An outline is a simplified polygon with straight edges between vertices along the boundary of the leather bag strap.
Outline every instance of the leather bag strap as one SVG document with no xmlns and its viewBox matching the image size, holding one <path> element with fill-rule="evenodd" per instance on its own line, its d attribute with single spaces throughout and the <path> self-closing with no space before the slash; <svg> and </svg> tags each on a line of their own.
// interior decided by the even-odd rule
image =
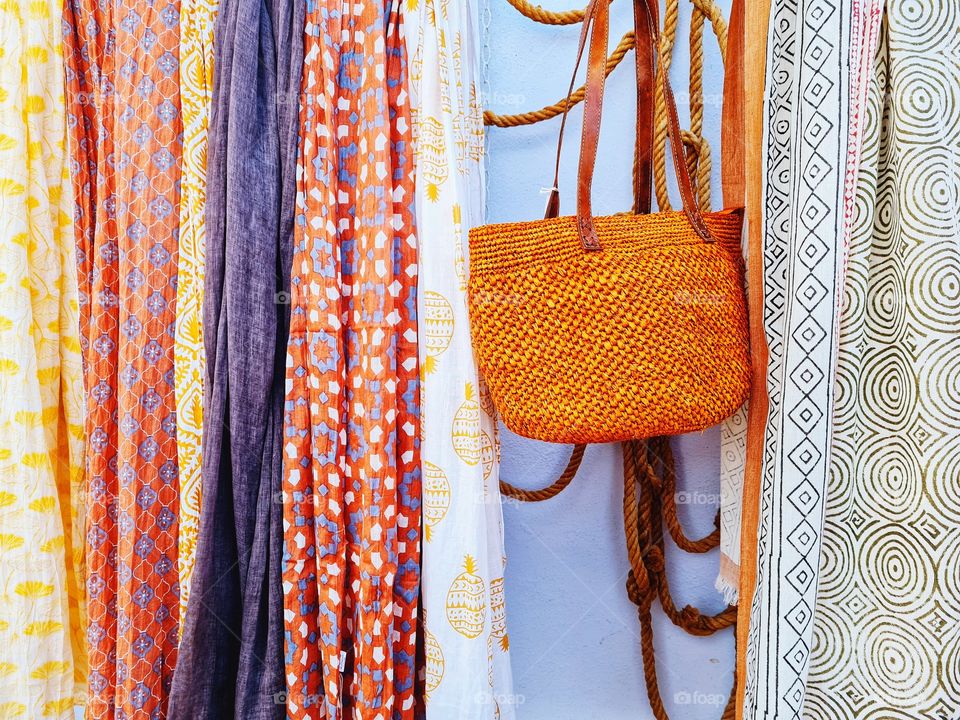
<svg viewBox="0 0 960 720">
<path fill-rule="evenodd" d="M 609 30 L 609 5 L 602 0 L 594 5 L 593 12 L 585 26 L 589 25 L 590 39 L 584 101 L 583 122 L 577 177 L 577 228 L 583 248 L 588 251 L 596 251 L 602 249 L 593 224 L 591 197 L 593 174 L 595 166 L 602 111 L 602 103 L 606 77 L 605 68 Z"/>
<path fill-rule="evenodd" d="M 634 212 L 642 214 L 650 213 L 653 183 L 654 88 L 655 82 L 654 52 L 649 25 L 649 15 L 644 9 L 642 2 L 634 2 L 634 40 L 637 94 L 636 99 L 636 136 L 633 173 L 634 191 Z M 555 174 L 550 196 L 548 200 L 545 218 L 557 217 L 559 213 L 559 194 L 558 185 L 562 140 L 567 117 L 566 113 L 575 80 L 572 80 L 564 108 L 555 162 Z M 586 45 L 585 40 L 591 3 L 584 12 L 577 63 L 578 68 Z"/>
<path fill-rule="evenodd" d="M 651 201 L 653 190 L 653 156 L 655 116 L 654 94 L 655 76 L 654 49 L 649 14 L 645 11 L 642 2 L 633 2 L 635 51 L 635 57 L 637 84 L 636 103 L 636 133 L 633 175 L 634 191 L 634 204 L 633 211 L 638 214 L 645 214 L 651 212 Z"/>
<path fill-rule="evenodd" d="M 584 104 L 584 116 L 578 172 L 577 203 L 577 225 L 581 243 L 585 250 L 594 251 L 602 249 L 593 224 L 591 193 L 601 119 L 609 25 L 609 0 L 592 0 L 586 8 L 573 77 L 569 89 L 558 141 L 558 153 L 554 184 L 548 207 L 548 216 L 559 213 L 559 161 L 570 98 L 589 34 L 590 42 Z M 693 191 L 693 186 L 685 159 L 675 99 L 666 73 L 661 71 L 663 67 L 659 34 L 659 0 L 634 0 L 635 22 L 642 26 L 656 57 L 656 71 L 665 100 L 672 161 L 686 215 L 695 232 L 707 243 L 714 240 L 704 222 Z M 642 210 L 649 203 L 641 198 L 641 190 L 645 183 L 639 152 L 636 161 L 640 174 L 635 182 L 636 198 L 635 207 Z M 639 107 L 642 103 L 642 93 L 638 99 L 638 132 L 645 128 L 649 117 L 652 134 L 652 106 L 648 114 Z M 642 145 L 638 136 L 637 150 L 651 145 Z M 642 92 L 640 74 L 637 89 Z M 635 31 L 640 34 L 639 25 Z"/>
<path fill-rule="evenodd" d="M 557 217 L 560 211 L 559 200 L 559 180 L 560 164 L 564 133 L 569 111 L 571 98 L 576 80 L 576 75 L 581 63 L 592 21 L 595 7 L 599 3 L 607 4 L 612 0 L 590 0 L 584 11 L 578 44 L 578 48 L 574 70 L 568 90 L 561 119 L 561 124 L 558 136 L 554 175 L 553 182 L 545 213 L 545 218 Z"/>
</svg>

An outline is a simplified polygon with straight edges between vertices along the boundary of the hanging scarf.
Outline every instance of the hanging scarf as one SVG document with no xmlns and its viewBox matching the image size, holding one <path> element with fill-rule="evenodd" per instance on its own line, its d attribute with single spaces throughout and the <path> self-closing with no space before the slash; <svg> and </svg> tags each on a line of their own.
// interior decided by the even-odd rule
<svg viewBox="0 0 960 720">
<path fill-rule="evenodd" d="M 868 715 L 893 720 L 953 716 L 960 703 L 957 662 L 960 643 L 952 629 L 960 608 L 958 578 L 960 563 L 960 499 L 956 493 L 960 470 L 960 203 L 956 190 L 960 184 L 960 75 L 956 66 L 958 1 L 926 5 L 920 15 L 909 2 L 888 2 L 865 107 L 863 157 L 855 199 L 854 229 L 844 287 L 830 476 L 823 533 L 823 559 L 814 617 L 814 646 L 803 717 L 851 720 Z"/>
<path fill-rule="evenodd" d="M 749 413 L 745 477 L 738 657 L 743 682 L 742 717 L 798 717 L 802 710 L 813 635 L 813 613 L 821 560 L 822 524 L 830 459 L 841 293 L 849 219 L 850 197 L 859 164 L 860 135 L 857 111 L 861 104 L 864 43 L 869 44 L 873 25 L 872 0 L 848 0 L 832 6 L 811 0 L 795 4 L 773 1 L 770 11 L 763 133 L 762 228 L 763 285 L 763 301 L 762 324 L 766 340 L 765 364 L 767 396 Z"/>
<path fill-rule="evenodd" d="M 284 429 L 285 611 L 289 718 L 412 718 L 414 714 L 415 647 L 419 585 L 420 497 L 416 315 L 417 251 L 412 216 L 414 197 L 405 55 L 398 2 L 375 0 L 348 3 L 330 0 L 313 4 L 307 11 L 298 172 L 298 218 L 292 276 L 292 306 Z"/>
<path fill-rule="evenodd" d="M 180 514 L 178 546 L 181 618 L 185 616 L 193 573 L 200 516 L 201 486 L 201 453 L 204 361 L 202 315 L 205 243 L 206 167 L 208 123 L 213 87 L 213 32 L 218 4 L 217 0 L 182 0 L 181 13 L 180 76 L 183 129 L 183 163 L 181 183 L 180 224 L 178 253 L 177 311 L 174 349 L 177 420 L 177 443 L 180 485 Z"/>
<path fill-rule="evenodd" d="M 504 597 L 504 550 L 498 474 L 498 440 L 492 405 L 473 361 L 465 293 L 467 272 L 464 248 L 467 230 L 484 220 L 483 131 L 475 53 L 476 41 L 469 4 L 422 0 L 406 21 L 411 60 L 411 103 L 413 107 L 417 173 L 416 200 L 420 263 L 419 322 L 422 415 L 421 440 L 425 536 L 422 561 L 422 596 L 426 669 L 425 692 L 427 718 L 474 720 L 513 717 L 512 694 Z"/>
<path fill-rule="evenodd" d="M 60 3 L 44 1 L 0 4 L 0 297 L 0 717 L 73 719 L 75 706 L 83 703 L 86 679 L 86 651 L 83 627 L 83 415 L 72 189 L 68 169 Z"/>
<path fill-rule="evenodd" d="M 285 302 L 293 240 L 297 124 L 296 105 L 288 101 L 299 86 L 302 63 L 303 3 L 223 0 L 215 28 L 215 87 L 210 122 L 206 228 L 207 236 L 203 323 L 207 366 L 203 466 L 203 501 L 195 571 L 171 702 L 170 719 L 203 720 L 210 718 L 283 718 L 283 638 L 281 573 L 282 507 L 278 501 L 280 489 L 282 403 L 289 306 Z"/>
<path fill-rule="evenodd" d="M 164 713 L 176 654 L 179 611 L 177 560 L 178 514 L 179 508 L 173 366 L 181 128 L 178 74 L 179 3 L 128 2 L 121 5 L 87 0 L 68 0 L 65 21 L 70 118 L 76 207 L 81 323 L 87 398 L 86 498 L 88 509 L 86 544 L 90 670 L 88 718 L 143 717 Z"/>
</svg>

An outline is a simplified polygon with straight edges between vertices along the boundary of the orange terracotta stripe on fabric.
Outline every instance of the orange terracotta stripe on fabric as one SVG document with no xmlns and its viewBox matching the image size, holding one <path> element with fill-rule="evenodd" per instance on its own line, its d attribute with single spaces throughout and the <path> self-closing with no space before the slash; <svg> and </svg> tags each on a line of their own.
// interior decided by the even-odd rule
<svg viewBox="0 0 960 720">
<path fill-rule="evenodd" d="M 743 117 L 746 238 L 749 260 L 747 268 L 748 300 L 753 378 L 748 419 L 747 453 L 743 489 L 743 503 L 741 523 L 740 587 L 737 632 L 737 718 L 742 717 L 746 674 L 746 655 L 751 606 L 756 582 L 758 509 L 765 429 L 768 409 L 767 378 L 767 351 L 763 314 L 763 251 L 762 218 L 763 147 L 762 143 L 767 31 L 771 0 L 744 0 L 744 59 L 743 78 L 744 92 Z"/>
<path fill-rule="evenodd" d="M 724 208 L 743 206 L 745 201 L 745 184 L 744 91 L 744 5 L 746 0 L 733 0 L 728 27 L 723 94 L 723 104 L 721 120 L 721 176 Z"/>
<path fill-rule="evenodd" d="M 308 4 L 304 40 L 305 68 L 301 93 L 298 210 L 291 284 L 291 327 L 287 358 L 283 492 L 286 554 L 283 573 L 286 642 L 287 716 L 292 720 L 338 720 L 342 718 L 413 720 L 416 710 L 414 694 L 420 546 L 419 391 L 416 333 L 417 249 L 412 212 L 414 186 L 410 112 L 406 90 L 406 61 L 398 0 L 366 0 L 346 6 L 336 0 Z"/>
</svg>

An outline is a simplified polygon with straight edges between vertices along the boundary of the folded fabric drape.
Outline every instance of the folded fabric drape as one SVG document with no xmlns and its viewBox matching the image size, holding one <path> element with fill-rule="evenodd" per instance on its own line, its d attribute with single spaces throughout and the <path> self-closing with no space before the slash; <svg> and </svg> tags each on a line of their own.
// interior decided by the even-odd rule
<svg viewBox="0 0 960 720">
<path fill-rule="evenodd" d="M 163 716 L 176 656 L 179 611 L 177 553 L 179 503 L 173 368 L 181 134 L 178 63 L 180 6 L 178 0 L 160 4 L 142 1 L 119 4 L 87 0 L 65 0 L 64 32 L 74 188 L 81 327 L 87 399 L 86 460 L 88 641 L 90 657 L 88 718 Z"/>
<path fill-rule="evenodd" d="M 413 220 L 414 191 L 406 55 L 402 38 L 400 0 L 322 1 L 308 7 L 304 42 L 305 64 L 301 92 L 296 241 L 292 271 L 290 340 L 288 345 L 283 457 L 284 563 L 284 602 L 286 634 L 287 713 L 290 718 L 412 718 L 417 709 L 414 696 L 420 533 L 419 394 L 417 351 L 417 249 Z"/>
<path fill-rule="evenodd" d="M 466 231 L 484 221 L 484 140 L 476 50 L 478 44 L 470 4 L 424 0 L 406 15 L 405 29 L 411 62 L 410 83 L 416 151 L 416 211 L 419 248 L 419 327 L 422 407 L 421 446 L 425 535 L 422 554 L 422 588 L 426 716 L 432 719 L 488 720 L 514 717 L 504 594 L 504 548 L 499 486 L 499 444 L 493 406 L 474 362 L 466 304 Z"/>
<path fill-rule="evenodd" d="M 183 152 L 178 255 L 175 343 L 174 347 L 177 444 L 180 486 L 180 509 L 178 547 L 181 618 L 185 617 L 194 566 L 200 517 L 201 493 L 201 447 L 205 364 L 202 317 L 205 247 L 206 169 L 209 115 L 212 100 L 214 53 L 214 26 L 218 5 L 217 0 L 181 0 L 180 82 L 183 130 Z"/>
<path fill-rule="evenodd" d="M 289 309 L 286 296 L 293 246 L 297 121 L 296 95 L 303 61 L 303 1 L 223 0 L 215 27 L 215 81 L 208 142 L 206 237 L 203 320 L 207 375 L 203 424 L 202 505 L 196 563 L 169 713 L 170 719 L 201 720 L 208 718 L 283 718 L 284 679 L 281 568 L 283 530 L 280 491 L 282 410 Z"/>
<path fill-rule="evenodd" d="M 813 614 L 821 562 L 822 525 L 830 462 L 841 293 L 851 209 L 862 136 L 859 122 L 864 74 L 878 15 L 873 0 L 774 2 L 770 8 L 764 94 L 762 209 L 763 325 L 767 347 L 765 412 L 752 411 L 749 418 L 742 531 L 740 637 L 738 653 L 743 689 L 742 717 L 798 717 L 803 708 L 813 637 Z"/>
<path fill-rule="evenodd" d="M 73 719 L 74 707 L 84 702 L 87 674 L 83 584 L 83 397 L 78 321 L 73 188 L 69 176 L 61 35 L 62 4 L 53 0 L 27 3 L 0 3 L 0 314 L 0 610 L 0 717 Z"/>
<path fill-rule="evenodd" d="M 960 612 L 960 495 L 960 223 L 960 165 L 960 77 L 956 64 L 958 1 L 928 4 L 920 15 L 909 2 L 886 2 L 879 47 L 863 90 L 869 90 L 863 117 L 863 154 L 853 212 L 854 227 L 844 285 L 830 474 L 824 521 L 822 568 L 814 613 L 814 640 L 804 718 L 847 720 L 868 716 L 896 720 L 954 715 L 960 704 L 957 657 L 960 648 L 952 619 Z"/>
</svg>

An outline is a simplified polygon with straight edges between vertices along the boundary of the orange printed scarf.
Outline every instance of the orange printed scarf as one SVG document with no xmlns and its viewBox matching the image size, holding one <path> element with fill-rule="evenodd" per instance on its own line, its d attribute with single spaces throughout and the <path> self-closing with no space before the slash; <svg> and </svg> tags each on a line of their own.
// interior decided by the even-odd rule
<svg viewBox="0 0 960 720">
<path fill-rule="evenodd" d="M 305 34 L 297 219 L 291 289 L 291 328 L 287 360 L 283 496 L 285 529 L 284 600 L 287 644 L 288 716 L 293 719 L 413 718 L 420 537 L 419 404 L 416 320 L 417 253 L 412 214 L 414 198 L 405 56 L 396 2 L 324 0 L 308 5 Z"/>
</svg>

